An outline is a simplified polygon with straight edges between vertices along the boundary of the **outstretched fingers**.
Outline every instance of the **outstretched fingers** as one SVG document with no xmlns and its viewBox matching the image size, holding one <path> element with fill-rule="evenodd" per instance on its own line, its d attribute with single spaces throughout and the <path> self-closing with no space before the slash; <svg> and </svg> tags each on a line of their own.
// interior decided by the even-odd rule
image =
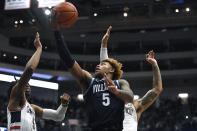
<svg viewBox="0 0 197 131">
<path fill-rule="evenodd" d="M 106 75 L 106 73 L 104 73 L 104 80 L 108 87 L 109 84 L 109 81 Z"/>
<path fill-rule="evenodd" d="M 146 54 L 146 59 L 150 58 L 154 58 L 155 54 L 153 50 L 152 50 L 147 53 L 149 54 Z"/>
<path fill-rule="evenodd" d="M 112 28 L 112 26 L 109 26 L 109 28 L 107 29 L 107 33 L 109 36 Z"/>
<path fill-rule="evenodd" d="M 40 40 L 40 36 L 38 32 L 36 32 L 36 40 Z"/>
<path fill-rule="evenodd" d="M 107 76 L 105 72 L 104 74 L 104 80 L 108 87 L 109 86 L 113 86 L 114 85 L 113 81 L 109 78 Z"/>
</svg>

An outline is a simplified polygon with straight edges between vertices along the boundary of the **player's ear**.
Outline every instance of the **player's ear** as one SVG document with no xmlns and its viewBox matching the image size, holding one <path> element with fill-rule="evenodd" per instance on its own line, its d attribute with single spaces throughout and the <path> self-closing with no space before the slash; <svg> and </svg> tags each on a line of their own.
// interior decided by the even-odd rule
<svg viewBox="0 0 197 131">
<path fill-rule="evenodd" d="M 114 71 L 116 70 L 112 67 L 109 72 L 112 73 L 116 72 Z"/>
</svg>

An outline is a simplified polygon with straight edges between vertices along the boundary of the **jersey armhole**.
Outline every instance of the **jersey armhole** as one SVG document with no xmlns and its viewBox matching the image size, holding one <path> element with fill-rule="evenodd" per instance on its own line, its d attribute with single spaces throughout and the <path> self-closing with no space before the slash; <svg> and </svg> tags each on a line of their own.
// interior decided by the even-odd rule
<svg viewBox="0 0 197 131">
<path fill-rule="evenodd" d="M 83 93 L 83 96 L 85 96 L 89 91 L 92 85 L 95 78 L 92 78 L 92 79 L 87 90 Z"/>
<path fill-rule="evenodd" d="M 121 89 L 120 85 L 118 80 L 116 80 L 114 81 L 118 88 L 119 89 Z"/>
</svg>

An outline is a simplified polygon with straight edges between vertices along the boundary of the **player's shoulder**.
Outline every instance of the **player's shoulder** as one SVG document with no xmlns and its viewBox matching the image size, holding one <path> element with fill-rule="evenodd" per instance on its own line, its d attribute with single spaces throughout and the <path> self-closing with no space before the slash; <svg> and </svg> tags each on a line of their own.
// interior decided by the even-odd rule
<svg viewBox="0 0 197 131">
<path fill-rule="evenodd" d="M 89 72 L 83 69 L 83 70 L 88 76 L 92 78 L 92 74 Z"/>
<path fill-rule="evenodd" d="M 126 80 L 124 79 L 120 79 L 117 81 L 121 84 L 128 84 L 130 83 Z"/>
</svg>

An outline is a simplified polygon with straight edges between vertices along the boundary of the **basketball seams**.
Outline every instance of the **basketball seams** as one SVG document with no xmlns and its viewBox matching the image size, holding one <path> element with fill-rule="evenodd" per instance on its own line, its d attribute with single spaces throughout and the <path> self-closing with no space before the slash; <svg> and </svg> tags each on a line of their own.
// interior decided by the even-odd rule
<svg viewBox="0 0 197 131">
<path fill-rule="evenodd" d="M 78 12 L 75 6 L 71 3 L 67 2 L 64 2 L 58 5 L 59 6 L 54 7 L 54 10 L 57 14 L 57 21 L 61 27 L 65 28 L 69 27 L 76 22 L 76 21 L 78 17 Z"/>
<path fill-rule="evenodd" d="M 60 11 L 63 12 L 74 12 L 75 13 L 77 11 Z"/>
<path fill-rule="evenodd" d="M 60 12 L 77 12 L 77 11 L 76 7 L 75 7 L 69 3 L 70 4 L 66 3 L 65 4 L 59 5 L 59 8 L 57 7 L 56 11 Z M 65 9 L 66 6 L 71 6 L 69 8 L 68 11 L 66 11 L 65 11 L 66 7 Z M 74 10 L 70 11 L 69 10 L 69 9 L 73 9 Z"/>
<path fill-rule="evenodd" d="M 66 19 L 63 19 L 58 21 L 59 23 L 69 22 L 75 16 L 75 12 L 69 12 L 69 13 L 72 13 L 73 15 Z M 67 12 L 68 13 L 68 12 Z"/>
<path fill-rule="evenodd" d="M 70 21 L 74 20 L 72 19 L 76 17 L 73 17 L 77 15 L 76 14 L 75 12 L 74 15 L 64 24 L 62 24 L 63 28 L 64 26 L 68 27 L 72 25 L 67 24 L 70 23 Z M 74 21 L 73 25 L 75 23 Z"/>
</svg>

